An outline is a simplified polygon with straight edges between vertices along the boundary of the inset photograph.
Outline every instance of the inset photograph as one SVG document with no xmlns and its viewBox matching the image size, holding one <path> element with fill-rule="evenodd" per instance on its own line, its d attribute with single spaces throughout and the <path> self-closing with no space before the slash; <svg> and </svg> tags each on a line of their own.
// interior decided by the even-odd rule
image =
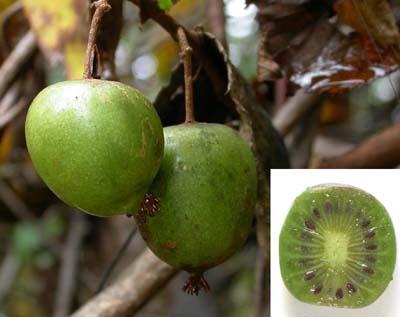
<svg viewBox="0 0 400 317">
<path fill-rule="evenodd" d="M 399 235 L 400 207 L 400 197 L 398 193 L 396 183 L 400 176 L 399 172 L 391 170 L 272 170 L 271 182 L 271 315 L 285 317 L 305 317 L 314 316 L 335 317 L 377 316 L 392 317 L 397 316 L 400 309 L 400 288 L 396 257 L 398 250 L 396 239 Z"/>
</svg>

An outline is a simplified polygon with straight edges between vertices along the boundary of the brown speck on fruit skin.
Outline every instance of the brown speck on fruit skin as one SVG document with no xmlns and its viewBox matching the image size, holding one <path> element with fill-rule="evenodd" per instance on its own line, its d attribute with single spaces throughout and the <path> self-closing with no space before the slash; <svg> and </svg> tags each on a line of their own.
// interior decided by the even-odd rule
<svg viewBox="0 0 400 317">
<path fill-rule="evenodd" d="M 136 218 L 141 224 L 146 223 L 146 220 L 147 216 L 153 217 L 154 216 L 160 211 L 160 199 L 152 194 L 153 193 L 146 193 L 141 203 L 141 206 Z"/>
<path fill-rule="evenodd" d="M 167 240 L 164 244 L 165 247 L 169 249 L 175 249 L 176 247 L 176 243 L 175 241 Z"/>
<path fill-rule="evenodd" d="M 206 292 L 207 292 L 211 289 L 210 288 L 202 273 L 198 274 L 198 273 L 194 274 L 191 274 L 188 278 L 185 284 L 182 289 L 184 292 L 190 295 L 194 295 L 198 296 L 200 290 L 202 289 Z"/>
<path fill-rule="evenodd" d="M 194 229 L 197 231 L 199 231 L 200 227 L 199 224 L 194 224 Z"/>
</svg>

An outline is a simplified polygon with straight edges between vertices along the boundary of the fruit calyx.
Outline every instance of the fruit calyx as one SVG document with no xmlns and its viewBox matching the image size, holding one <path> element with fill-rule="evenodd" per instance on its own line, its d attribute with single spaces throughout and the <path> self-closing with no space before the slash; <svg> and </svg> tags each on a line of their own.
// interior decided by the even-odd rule
<svg viewBox="0 0 400 317">
<path fill-rule="evenodd" d="M 198 295 L 202 288 L 205 292 L 211 291 L 208 283 L 205 278 L 204 279 L 203 273 L 194 273 L 190 275 L 186 281 L 186 282 L 182 289 L 184 292 L 190 295 L 194 295 L 198 296 Z"/>
<path fill-rule="evenodd" d="M 160 198 L 157 197 L 150 192 L 146 193 L 141 203 L 140 209 L 139 210 L 136 216 L 136 220 L 141 224 L 146 223 L 146 219 L 148 216 L 151 217 L 155 216 L 160 210 Z M 127 217 L 131 216 L 129 213 Z"/>
</svg>

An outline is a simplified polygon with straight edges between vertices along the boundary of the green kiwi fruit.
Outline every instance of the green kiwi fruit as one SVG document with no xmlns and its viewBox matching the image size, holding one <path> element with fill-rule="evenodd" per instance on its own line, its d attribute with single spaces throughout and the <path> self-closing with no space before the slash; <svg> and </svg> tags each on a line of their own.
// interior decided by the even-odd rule
<svg viewBox="0 0 400 317">
<path fill-rule="evenodd" d="M 384 206 L 373 196 L 362 190 L 351 186 L 338 184 L 324 184 L 306 189 L 301 195 L 296 198 L 289 212 L 281 231 L 279 244 L 280 267 L 283 280 L 287 288 L 294 297 L 303 302 L 319 305 L 349 308 L 360 308 L 371 304 L 382 294 L 392 279 L 396 257 L 396 247 L 395 234 L 392 222 Z"/>
<path fill-rule="evenodd" d="M 109 216 L 136 213 L 143 198 L 159 169 L 163 156 L 164 140 L 161 122 L 153 105 L 137 90 L 121 83 L 94 79 L 86 79 L 60 82 L 47 87 L 36 96 L 29 108 L 26 120 L 25 131 L 27 147 L 35 169 L 50 189 L 61 199 L 68 204 L 95 216 Z"/>
</svg>

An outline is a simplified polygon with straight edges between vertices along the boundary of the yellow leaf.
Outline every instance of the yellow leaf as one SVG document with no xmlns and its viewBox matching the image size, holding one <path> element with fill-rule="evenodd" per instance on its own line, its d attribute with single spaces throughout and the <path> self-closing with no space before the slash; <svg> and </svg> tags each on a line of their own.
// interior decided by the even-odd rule
<svg viewBox="0 0 400 317">
<path fill-rule="evenodd" d="M 62 51 L 66 41 L 72 37 L 75 37 L 79 27 L 81 24 L 79 20 L 84 12 L 79 12 L 78 9 L 83 6 L 79 3 L 83 0 L 65 0 L 61 1 L 49 0 L 22 0 L 24 7 L 33 29 L 37 34 L 42 45 L 51 50 L 55 50 Z M 86 3 L 88 1 L 82 1 Z"/>
<path fill-rule="evenodd" d="M 65 62 L 66 74 L 68 79 L 81 79 L 83 74 L 85 58 L 86 50 L 86 43 L 78 39 L 76 41 L 72 40 L 67 43 L 64 50 Z"/>
<path fill-rule="evenodd" d="M 0 16 L 6 8 L 14 2 L 14 0 L 0 0 Z"/>
<path fill-rule="evenodd" d="M 52 52 L 57 52 L 63 54 L 65 64 L 67 79 L 75 79 L 82 78 L 88 29 L 88 0 L 22 0 L 23 6 L 32 28 L 38 37 L 40 45 L 43 49 Z"/>
</svg>

